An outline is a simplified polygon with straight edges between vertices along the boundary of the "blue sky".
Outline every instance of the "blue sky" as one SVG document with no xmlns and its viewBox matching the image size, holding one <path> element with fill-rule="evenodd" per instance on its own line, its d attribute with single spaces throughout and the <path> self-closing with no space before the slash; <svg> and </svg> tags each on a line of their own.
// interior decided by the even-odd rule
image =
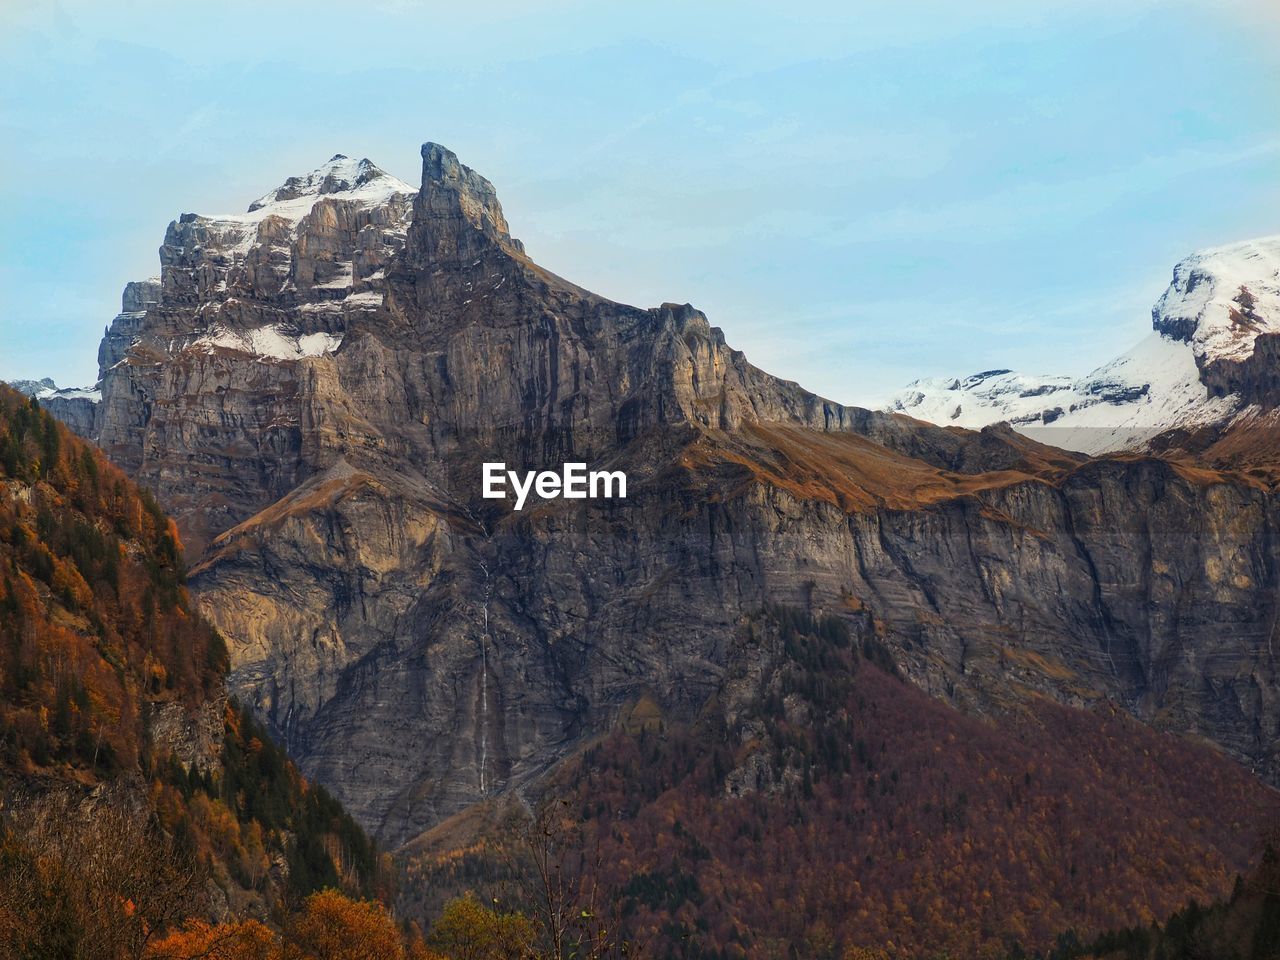
<svg viewBox="0 0 1280 960">
<path fill-rule="evenodd" d="M 1259 0 L 1119 0 L 844 3 L 410 3 L 35 3 L 0 13 L 0 378 L 49 375 L 66 385 L 93 381 L 97 342 L 127 280 L 154 274 L 165 225 L 181 212 L 241 211 L 253 197 L 339 152 L 365 157 L 416 183 L 420 142 L 439 140 L 496 183 L 513 231 L 546 267 L 613 298 L 648 306 L 667 300 L 694 302 L 757 364 L 843 402 L 871 403 L 915 377 L 1011 366 L 1031 372 L 1083 373 L 1140 339 L 1175 260 L 1198 247 L 1280 232 L 1280 17 Z"/>
</svg>

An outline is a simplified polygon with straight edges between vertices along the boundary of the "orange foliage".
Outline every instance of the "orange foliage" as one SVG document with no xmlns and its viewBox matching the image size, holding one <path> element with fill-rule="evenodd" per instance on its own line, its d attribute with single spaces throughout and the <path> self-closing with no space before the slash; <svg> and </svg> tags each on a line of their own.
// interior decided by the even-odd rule
<svg viewBox="0 0 1280 960">
<path fill-rule="evenodd" d="M 334 890 L 326 890 L 308 897 L 300 912 L 287 920 L 282 934 L 252 920 L 240 921 L 214 925 L 200 920 L 190 920 L 182 927 L 153 944 L 146 955 L 147 960 L 411 960 L 432 960 L 436 956 L 419 943 L 406 947 L 405 939 L 384 906 L 374 902 L 353 900 Z"/>
<path fill-rule="evenodd" d="M 183 581 L 180 547 L 171 521 L 96 450 L 79 440 L 36 405 L 6 388 L 0 388 L 0 766 L 26 772 L 54 767 L 88 780 L 138 765 L 145 703 L 178 700 L 191 709 L 221 687 L 226 654 L 218 634 L 191 614 Z"/>
<path fill-rule="evenodd" d="M 352 900 L 333 890 L 324 890 L 308 898 L 302 911 L 287 927 L 285 937 L 308 960 L 403 960 L 405 953 L 403 940 L 395 923 L 384 906 L 377 902 Z"/>
<path fill-rule="evenodd" d="M 1258 829 L 1280 813 L 1278 794 L 1211 749 L 1157 733 L 1118 710 L 1081 711 L 1042 701 L 995 721 L 969 717 L 852 656 L 852 651 L 810 641 L 803 654 L 823 650 L 808 670 L 784 658 L 761 683 L 762 700 L 748 719 L 752 736 L 709 716 L 693 727 L 617 734 L 585 753 L 577 771 L 555 788 L 600 847 L 599 865 L 586 864 L 619 899 L 630 930 L 677 955 L 770 956 L 780 942 L 813 956 L 907 955 L 1002 956 L 1011 942 L 1043 950 L 1065 929 L 1090 934 L 1166 916 L 1192 896 L 1204 902 L 1223 896 L 1256 851 Z"/>
<path fill-rule="evenodd" d="M 154 944 L 147 953 L 147 960 L 276 960 L 281 957 L 279 940 L 271 930 L 253 919 L 218 925 L 192 919 L 181 929 L 173 932 Z"/>
</svg>

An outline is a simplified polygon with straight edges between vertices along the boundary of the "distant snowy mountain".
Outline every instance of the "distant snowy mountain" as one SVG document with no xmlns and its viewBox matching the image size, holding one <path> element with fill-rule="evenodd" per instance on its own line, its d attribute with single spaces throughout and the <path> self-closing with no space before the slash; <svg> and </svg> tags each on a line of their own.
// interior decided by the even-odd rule
<svg viewBox="0 0 1280 960">
<path fill-rule="evenodd" d="M 92 437 L 95 431 L 98 406 L 101 399 L 101 392 L 96 388 L 58 388 L 53 379 L 45 377 L 39 380 L 21 380 L 9 381 L 8 385 L 22 393 L 39 401 L 41 405 L 83 437 Z"/>
<path fill-rule="evenodd" d="M 42 392 L 56 390 L 56 382 L 47 377 L 39 380 L 21 380 L 7 381 L 8 385 L 23 394 L 29 396 L 36 396 Z"/>
<path fill-rule="evenodd" d="M 1217 360 L 1244 360 L 1253 354 L 1258 336 L 1280 332 L 1280 235 L 1201 251 L 1176 265 L 1173 281 L 1153 310 L 1154 329 L 1174 339 L 1190 343 L 1201 365 Z"/>
<path fill-rule="evenodd" d="M 1007 370 L 993 370 L 962 378 L 933 378 L 916 381 L 892 397 L 886 408 L 938 424 L 974 428 L 1002 422 L 1054 445 L 1094 453 L 1136 447 L 1165 430 L 1219 422 L 1245 412 L 1280 405 L 1272 380 L 1252 369 L 1271 353 L 1260 348 L 1280 333 L 1280 235 L 1197 252 L 1175 266 L 1173 281 L 1152 310 L 1154 332 L 1130 350 L 1080 379 L 1058 376 L 1030 376 Z"/>
<path fill-rule="evenodd" d="M 43 402 L 53 399 L 82 399 L 95 401 L 100 399 L 100 394 L 95 388 L 59 388 L 52 379 L 47 377 L 40 380 L 23 380 L 9 381 L 7 385 L 22 393 Z"/>
</svg>

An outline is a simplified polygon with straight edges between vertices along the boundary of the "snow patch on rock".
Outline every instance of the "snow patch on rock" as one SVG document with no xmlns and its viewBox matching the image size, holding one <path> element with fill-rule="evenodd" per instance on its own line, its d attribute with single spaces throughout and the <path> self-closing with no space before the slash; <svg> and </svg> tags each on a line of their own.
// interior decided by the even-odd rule
<svg viewBox="0 0 1280 960">
<path fill-rule="evenodd" d="M 341 336 L 321 332 L 299 335 L 291 333 L 277 323 L 242 331 L 216 326 L 190 343 L 191 347 L 209 352 L 218 349 L 230 350 L 255 356 L 263 360 L 290 361 L 322 356 L 336 351 L 343 341 Z"/>
</svg>

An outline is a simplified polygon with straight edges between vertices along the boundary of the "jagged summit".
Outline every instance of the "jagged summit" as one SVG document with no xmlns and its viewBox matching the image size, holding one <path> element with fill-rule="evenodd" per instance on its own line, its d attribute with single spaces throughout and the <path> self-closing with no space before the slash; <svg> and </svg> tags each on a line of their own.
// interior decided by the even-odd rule
<svg viewBox="0 0 1280 960">
<path fill-rule="evenodd" d="M 266 362 L 284 362 L 325 355 L 338 348 L 351 315 L 380 308 L 386 265 L 403 247 L 416 189 L 364 158 L 357 160 L 338 153 L 309 173 L 293 177 L 249 205 L 247 213 L 203 215 L 188 212 L 170 224 L 160 253 L 161 278 L 157 289 L 142 283 L 126 299 L 113 347 L 99 356 L 102 369 L 124 361 L 142 338 L 150 351 L 167 356 L 193 349 L 201 353 L 232 352 Z M 144 319 L 149 303 L 163 311 L 198 304 L 196 314 L 171 327 Z"/>
<path fill-rule="evenodd" d="M 423 162 L 422 187 L 423 192 L 419 202 L 422 213 L 431 216 L 451 216 L 459 206 L 463 215 L 470 223 L 492 237 L 509 240 L 510 235 L 495 188 L 487 178 L 461 163 L 453 152 L 433 141 L 422 144 L 421 153 Z"/>
<path fill-rule="evenodd" d="M 23 394 L 30 397 L 37 397 L 51 393 L 58 389 L 55 382 L 52 378 L 46 377 L 38 380 L 34 379 L 25 379 L 8 381 L 8 385 Z"/>
<path fill-rule="evenodd" d="M 502 260 L 511 254 L 524 255 L 523 244 L 511 237 L 495 188 L 488 179 L 460 162 L 455 154 L 440 144 L 427 142 L 421 146 L 422 184 L 414 203 L 412 220 L 409 226 L 410 261 L 415 269 L 422 269 L 429 260 L 437 264 L 452 263 L 461 268 L 475 267 L 493 255 Z M 495 263 L 483 268 L 491 273 L 501 269 Z"/>
<path fill-rule="evenodd" d="M 376 185 L 377 192 L 393 193 L 398 192 L 413 193 L 415 188 L 383 170 L 366 158 L 355 160 L 339 153 L 309 173 L 288 178 L 278 187 L 259 198 L 249 205 L 247 213 L 252 213 L 270 206 L 303 198 L 355 193 L 370 185 Z"/>
</svg>

